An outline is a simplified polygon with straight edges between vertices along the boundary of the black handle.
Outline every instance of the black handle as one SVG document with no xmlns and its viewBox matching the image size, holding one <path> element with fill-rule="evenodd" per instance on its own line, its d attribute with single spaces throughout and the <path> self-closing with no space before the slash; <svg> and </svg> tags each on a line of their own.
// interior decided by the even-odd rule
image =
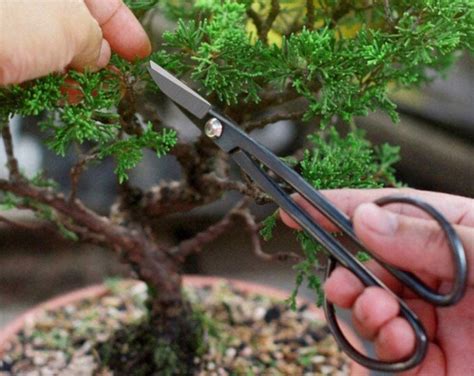
<svg viewBox="0 0 474 376">
<path fill-rule="evenodd" d="M 400 311 L 403 317 L 407 320 L 414 330 L 416 339 L 415 350 L 409 358 L 400 360 L 395 362 L 387 362 L 371 358 L 358 351 L 347 339 L 343 333 L 338 323 L 334 305 L 326 299 L 324 301 L 324 309 L 328 325 L 336 341 L 343 351 L 351 358 L 364 367 L 374 370 L 385 372 L 402 372 L 410 369 L 416 366 L 422 362 L 426 354 L 428 342 L 425 330 L 421 323 L 414 313 L 404 304 L 400 304 Z M 335 267 L 336 263 L 334 259 L 329 257 L 326 278 L 327 278 Z"/>
<path fill-rule="evenodd" d="M 467 264 L 463 245 L 454 229 L 441 213 L 425 202 L 417 198 L 401 196 L 386 196 L 374 202 L 381 206 L 396 203 L 401 203 L 416 206 L 438 222 L 448 241 L 455 267 L 453 285 L 451 291 L 443 295 L 429 288 L 415 276 L 409 273 L 402 271 L 382 262 L 381 263 L 385 267 L 403 283 L 409 287 L 424 299 L 435 305 L 445 306 L 454 304 L 461 299 L 465 292 L 467 285 Z M 334 305 L 325 299 L 324 308 L 330 329 L 334 334 L 335 338 L 339 345 L 349 356 L 360 364 L 371 369 L 386 372 L 401 372 L 411 368 L 423 360 L 422 351 L 417 351 L 408 359 L 395 362 L 385 362 L 367 357 L 356 349 L 352 345 L 345 337 L 340 328 L 337 321 Z M 326 279 L 331 274 L 337 263 L 334 258 L 330 257 L 327 268 Z M 410 314 L 407 315 L 406 308 L 403 304 L 401 310 L 402 314 L 414 328 Z M 416 339 L 416 347 L 420 348 L 424 346 L 417 334 Z"/>
<path fill-rule="evenodd" d="M 439 211 L 427 203 L 415 197 L 410 197 L 398 195 L 391 195 L 374 201 L 380 206 L 384 206 L 389 204 L 398 203 L 407 204 L 418 208 L 427 214 L 438 223 L 441 229 L 444 233 L 450 249 L 454 267 L 452 287 L 451 291 L 445 294 L 441 294 L 436 291 L 429 288 L 415 276 L 412 274 L 393 267 L 378 260 L 386 268 L 397 278 L 416 293 L 423 299 L 437 306 L 447 306 L 455 304 L 464 296 L 467 286 L 467 275 L 468 271 L 465 251 L 462 243 L 458 235 L 453 227 Z"/>
</svg>

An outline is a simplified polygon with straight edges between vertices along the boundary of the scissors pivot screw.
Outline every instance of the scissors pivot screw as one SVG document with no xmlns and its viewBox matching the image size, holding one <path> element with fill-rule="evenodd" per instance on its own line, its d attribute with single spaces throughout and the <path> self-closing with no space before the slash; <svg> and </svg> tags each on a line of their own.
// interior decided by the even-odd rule
<svg viewBox="0 0 474 376">
<path fill-rule="evenodd" d="M 223 131 L 223 126 L 221 122 L 217 119 L 215 118 L 211 118 L 205 125 L 205 134 L 210 138 L 218 138 L 222 135 Z"/>
</svg>

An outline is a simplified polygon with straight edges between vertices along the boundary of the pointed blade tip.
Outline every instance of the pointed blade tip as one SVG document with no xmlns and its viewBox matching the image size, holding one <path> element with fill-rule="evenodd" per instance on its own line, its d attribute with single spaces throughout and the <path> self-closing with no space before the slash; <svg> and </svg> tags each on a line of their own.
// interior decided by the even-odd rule
<svg viewBox="0 0 474 376">
<path fill-rule="evenodd" d="M 203 98 L 193 90 L 155 62 L 150 61 L 147 68 L 154 81 L 158 86 L 162 92 L 179 105 L 185 108 L 195 116 L 202 119 L 212 107 L 209 102 Z"/>
</svg>

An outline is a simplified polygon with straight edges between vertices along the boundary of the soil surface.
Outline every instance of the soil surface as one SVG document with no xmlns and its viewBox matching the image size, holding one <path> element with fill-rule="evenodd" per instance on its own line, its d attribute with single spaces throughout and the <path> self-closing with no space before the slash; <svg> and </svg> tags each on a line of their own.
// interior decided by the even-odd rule
<svg viewBox="0 0 474 376">
<path fill-rule="evenodd" d="M 338 348 L 327 328 L 305 304 L 296 311 L 290 310 L 284 302 L 262 296 L 240 291 L 227 283 L 197 288 L 186 288 L 185 292 L 204 328 L 203 348 L 202 355 L 195 357 L 196 370 L 195 375 L 246 375 L 276 375 L 349 375 L 349 360 Z M 36 322 L 28 322 L 25 328 L 10 345 L 8 351 L 0 362 L 0 375 L 39 375 L 120 375 L 117 371 L 111 371 L 101 350 L 118 331 L 122 332 L 138 327 L 145 317 L 146 286 L 138 282 L 108 281 L 110 293 L 104 296 L 82 301 L 74 305 L 69 305 L 60 310 L 43 312 Z M 125 359 L 133 350 L 124 345 L 122 349 Z"/>
</svg>

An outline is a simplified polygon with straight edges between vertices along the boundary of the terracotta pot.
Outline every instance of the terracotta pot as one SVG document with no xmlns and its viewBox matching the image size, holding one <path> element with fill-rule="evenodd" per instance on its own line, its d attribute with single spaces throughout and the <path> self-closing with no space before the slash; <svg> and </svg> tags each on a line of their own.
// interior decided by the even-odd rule
<svg viewBox="0 0 474 376">
<path fill-rule="evenodd" d="M 34 322 L 36 316 L 45 310 L 55 310 L 59 308 L 79 301 L 85 299 L 102 296 L 108 293 L 109 289 L 104 285 L 97 285 L 81 289 L 56 297 L 34 307 L 24 313 L 0 330 L 0 357 L 2 357 L 8 343 L 14 336 L 18 334 L 27 322 Z M 185 285 L 199 287 L 207 286 L 225 282 L 229 283 L 240 291 L 271 297 L 278 300 L 285 300 L 288 296 L 288 292 L 264 285 L 232 279 L 225 279 L 216 277 L 196 276 L 184 276 L 183 281 Z M 356 376 L 362 376 L 369 375 L 369 371 L 353 361 L 350 367 L 351 375 Z M 360 341 L 349 327 L 341 322 L 341 327 L 350 341 L 356 345 L 360 345 Z M 316 316 L 320 320 L 325 321 L 324 312 L 310 303 L 309 308 Z M 302 299 L 298 299 L 299 304 L 309 303 Z"/>
</svg>

